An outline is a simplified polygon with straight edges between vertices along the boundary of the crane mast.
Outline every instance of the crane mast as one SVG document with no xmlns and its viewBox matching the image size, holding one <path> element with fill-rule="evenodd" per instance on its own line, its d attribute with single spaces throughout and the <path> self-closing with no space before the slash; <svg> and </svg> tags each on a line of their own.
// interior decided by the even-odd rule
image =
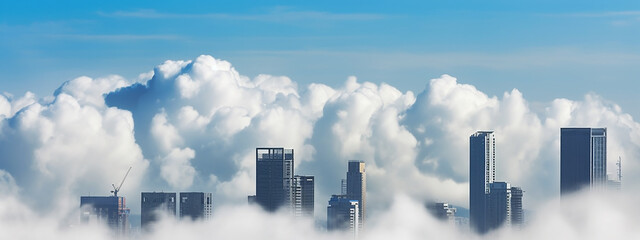
<svg viewBox="0 0 640 240">
<path fill-rule="evenodd" d="M 116 197 L 118 196 L 118 192 L 119 192 L 130 171 L 132 167 L 129 167 L 129 168 L 121 182 L 119 186 L 117 188 L 114 183 L 112 185 L 114 189 L 110 192 L 114 194 L 113 196 Z"/>
</svg>

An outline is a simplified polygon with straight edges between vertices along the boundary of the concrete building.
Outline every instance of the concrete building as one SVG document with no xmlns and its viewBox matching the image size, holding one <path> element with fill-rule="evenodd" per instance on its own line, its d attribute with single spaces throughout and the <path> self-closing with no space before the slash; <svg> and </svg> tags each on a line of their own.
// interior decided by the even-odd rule
<svg viewBox="0 0 640 240">
<path fill-rule="evenodd" d="M 123 235 L 128 234 L 130 227 L 129 217 L 130 211 L 126 206 L 126 201 L 124 197 L 108 196 L 81 196 L 80 202 L 81 210 L 81 222 L 86 223 L 98 223 L 105 224 L 108 226 L 118 234 Z"/>
<path fill-rule="evenodd" d="M 561 195 L 569 194 L 586 187 L 593 189 L 602 189 L 606 188 L 607 178 L 607 128 L 561 128 L 560 141 L 560 154 L 561 166 L 560 185 Z"/>
<path fill-rule="evenodd" d="M 146 230 L 153 222 L 157 221 L 159 217 L 158 214 L 167 214 L 170 216 L 176 216 L 176 193 L 152 192 L 141 192 L 141 227 Z"/>
<path fill-rule="evenodd" d="M 470 186 L 469 193 L 469 220 L 471 229 L 480 233 L 484 233 L 488 231 L 486 220 L 487 209 L 486 208 L 487 195 L 490 190 L 490 184 L 495 181 L 495 137 L 493 131 L 478 131 L 470 136 L 469 185 Z"/>
<path fill-rule="evenodd" d="M 181 192 L 179 196 L 180 202 L 179 208 L 180 208 L 179 214 L 181 218 L 189 218 L 193 220 L 201 219 L 208 220 L 211 218 L 212 214 L 213 204 L 213 200 L 212 193 L 196 192 Z"/>
<path fill-rule="evenodd" d="M 294 160 L 294 153 L 293 149 L 275 148 L 256 148 L 256 202 L 267 211 L 273 212 L 283 206 L 292 207 L 293 200 L 293 192 Z"/>
<path fill-rule="evenodd" d="M 327 208 L 327 230 L 331 231 L 334 230 L 348 230 L 353 233 L 354 239 L 357 238 L 361 224 L 360 226 L 359 221 L 359 201 L 352 199 L 345 195 L 332 195 Z"/>
<path fill-rule="evenodd" d="M 314 217 L 314 176 L 305 176 L 295 175 L 294 178 L 294 215 L 297 216 Z"/>
<path fill-rule="evenodd" d="M 359 223 L 361 228 L 365 225 L 366 213 L 366 180 L 365 165 L 364 161 L 348 161 L 347 184 L 347 197 L 352 200 L 358 200 L 358 207 L 359 211 L 358 215 L 359 219 Z"/>
</svg>

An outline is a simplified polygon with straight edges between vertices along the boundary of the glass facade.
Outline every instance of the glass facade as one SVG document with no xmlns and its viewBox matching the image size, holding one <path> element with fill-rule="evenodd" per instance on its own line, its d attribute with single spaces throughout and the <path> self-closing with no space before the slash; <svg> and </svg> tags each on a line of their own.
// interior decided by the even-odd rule
<svg viewBox="0 0 640 240">
<path fill-rule="evenodd" d="M 347 184 L 347 195 L 350 199 L 359 201 L 359 221 L 360 227 L 365 224 L 366 208 L 366 182 L 365 163 L 362 161 L 348 161 Z"/>
<path fill-rule="evenodd" d="M 314 217 L 314 176 L 303 176 L 295 175 L 294 178 L 294 215 L 297 216 Z"/>
<path fill-rule="evenodd" d="M 607 143 L 606 138 L 607 132 L 606 128 L 562 128 L 560 139 L 561 177 L 560 189 L 562 195 L 574 192 L 588 186 L 592 188 L 604 188 L 607 180 L 606 172 L 607 154 L 606 149 Z"/>
<path fill-rule="evenodd" d="M 327 230 L 350 230 L 356 238 L 360 227 L 359 220 L 359 211 L 358 200 L 354 200 L 345 195 L 332 195 L 327 208 Z"/>
<path fill-rule="evenodd" d="M 213 202 L 212 193 L 196 192 L 181 192 L 179 196 L 180 196 L 180 217 L 183 218 L 187 217 L 192 220 L 203 219 L 210 219 L 212 212 L 212 208 Z"/>
<path fill-rule="evenodd" d="M 493 131 L 479 131 L 470 136 L 470 148 L 469 183 L 470 187 L 469 198 L 469 210 L 470 224 L 472 229 L 478 232 L 484 233 L 488 230 L 486 222 L 487 209 L 486 196 L 490 191 L 490 184 L 495 181 L 495 137 Z"/>
<path fill-rule="evenodd" d="M 295 200 L 293 191 L 294 154 L 293 149 L 275 148 L 256 148 L 256 202 L 266 210 L 272 212 L 285 205 L 291 205 Z"/>
<path fill-rule="evenodd" d="M 152 192 L 141 192 L 141 225 L 143 229 L 147 228 L 154 222 L 158 220 L 157 211 L 163 211 L 172 216 L 176 216 L 176 193 Z"/>
</svg>

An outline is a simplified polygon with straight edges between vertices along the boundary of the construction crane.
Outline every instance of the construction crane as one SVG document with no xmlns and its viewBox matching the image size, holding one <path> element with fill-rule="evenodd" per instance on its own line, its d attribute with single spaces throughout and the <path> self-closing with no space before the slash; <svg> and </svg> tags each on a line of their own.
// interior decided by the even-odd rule
<svg viewBox="0 0 640 240">
<path fill-rule="evenodd" d="M 130 167 L 126 173 L 123 179 L 118 187 L 116 188 L 115 184 L 112 184 L 112 185 L 114 189 L 110 192 L 114 194 L 114 197 L 118 197 L 118 192 L 119 192 L 121 187 L 129 173 L 132 167 Z"/>
</svg>

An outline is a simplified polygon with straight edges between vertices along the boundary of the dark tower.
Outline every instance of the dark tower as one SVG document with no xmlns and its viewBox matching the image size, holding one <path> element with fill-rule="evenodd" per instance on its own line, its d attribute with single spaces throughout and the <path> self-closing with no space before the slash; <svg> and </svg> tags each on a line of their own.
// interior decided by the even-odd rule
<svg viewBox="0 0 640 240">
<path fill-rule="evenodd" d="M 597 188 L 604 188 L 607 180 L 606 173 L 606 137 L 607 133 L 606 128 L 562 128 L 560 138 L 560 158 L 561 164 L 560 185 L 561 195 L 569 194 L 585 187 Z"/>
<path fill-rule="evenodd" d="M 152 192 L 141 192 L 141 227 L 144 229 L 148 228 L 152 223 L 158 220 L 157 212 L 163 211 L 170 215 L 175 216 L 176 214 L 176 193 Z"/>
<path fill-rule="evenodd" d="M 358 209 L 359 213 L 358 215 L 360 227 L 364 226 L 366 217 L 366 182 L 365 163 L 362 161 L 348 161 L 347 184 L 347 197 L 352 200 L 358 200 Z"/>
<path fill-rule="evenodd" d="M 293 199 L 293 183 L 294 161 L 294 154 L 293 149 L 275 148 L 256 148 L 256 202 L 266 210 L 272 212 L 285 205 L 291 206 Z"/>
<path fill-rule="evenodd" d="M 487 194 L 489 194 L 489 185 L 495 181 L 495 139 L 493 131 L 479 131 L 470 136 L 470 144 L 469 187 L 470 225 L 472 229 L 480 233 L 488 232 L 486 214 L 487 216 Z"/>
</svg>

